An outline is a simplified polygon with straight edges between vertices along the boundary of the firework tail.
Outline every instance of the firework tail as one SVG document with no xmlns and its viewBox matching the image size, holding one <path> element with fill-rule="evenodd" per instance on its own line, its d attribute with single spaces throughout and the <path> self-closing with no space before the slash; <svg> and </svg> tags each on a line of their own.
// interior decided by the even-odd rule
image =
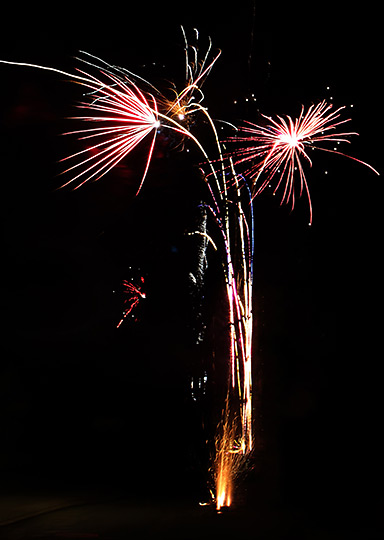
<svg viewBox="0 0 384 540">
<path fill-rule="evenodd" d="M 236 174 L 233 163 L 229 165 L 230 175 L 222 165 L 216 175 L 208 174 L 205 178 L 213 202 L 209 207 L 221 234 L 226 296 L 227 300 L 229 332 L 229 371 L 227 395 L 222 421 L 218 429 L 215 448 L 216 455 L 214 461 L 216 491 L 215 496 L 217 510 L 232 503 L 234 489 L 233 478 L 241 460 L 251 453 L 253 444 L 252 421 L 252 345 L 253 327 L 252 304 L 253 269 L 253 255 L 254 243 L 252 198 L 251 193 L 244 179 Z M 219 160 L 223 163 L 222 155 Z"/>
</svg>

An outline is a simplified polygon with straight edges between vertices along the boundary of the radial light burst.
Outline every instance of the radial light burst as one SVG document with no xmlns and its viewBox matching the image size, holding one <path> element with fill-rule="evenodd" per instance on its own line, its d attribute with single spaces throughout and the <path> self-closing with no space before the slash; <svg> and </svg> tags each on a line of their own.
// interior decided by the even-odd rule
<svg viewBox="0 0 384 540">
<path fill-rule="evenodd" d="M 282 185 L 283 193 L 281 203 L 290 203 L 293 210 L 296 198 L 296 179 L 299 184 L 299 197 L 305 191 L 308 197 L 310 214 L 309 223 L 312 224 L 312 205 L 309 189 L 302 162 L 306 162 L 311 166 L 312 162 L 307 150 L 317 149 L 343 155 L 368 167 L 378 174 L 376 170 L 368 164 L 360 160 L 331 148 L 323 147 L 323 143 L 331 143 L 350 142 L 349 137 L 358 133 L 349 131 L 339 132 L 337 128 L 351 119 L 341 119 L 341 114 L 345 106 L 335 109 L 324 100 L 316 105 L 311 105 L 306 112 L 303 105 L 300 115 L 296 118 L 277 116 L 273 118 L 262 114 L 266 121 L 263 125 L 247 122 L 239 130 L 239 135 L 230 140 L 243 145 L 232 153 L 235 165 L 245 165 L 245 173 L 253 182 L 253 197 L 259 194 L 276 179 L 274 194 Z"/>
</svg>

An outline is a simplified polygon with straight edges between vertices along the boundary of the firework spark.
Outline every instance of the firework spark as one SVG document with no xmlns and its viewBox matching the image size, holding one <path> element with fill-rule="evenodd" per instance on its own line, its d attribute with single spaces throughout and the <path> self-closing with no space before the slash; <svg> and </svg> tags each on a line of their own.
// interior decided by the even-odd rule
<svg viewBox="0 0 384 540">
<path fill-rule="evenodd" d="M 277 184 L 274 190 L 275 194 L 281 185 L 284 185 L 281 203 L 291 203 L 292 210 L 295 204 L 295 181 L 298 176 L 300 189 L 299 196 L 306 190 L 309 204 L 310 216 L 309 223 L 312 224 L 312 203 L 302 161 L 307 162 L 311 167 L 312 163 L 306 149 L 317 149 L 343 155 L 364 165 L 379 174 L 372 166 L 360 160 L 333 149 L 321 147 L 323 143 L 331 142 L 336 143 L 351 142 L 347 137 L 358 134 L 354 132 L 338 132 L 337 127 L 351 120 L 341 118 L 341 112 L 345 107 L 333 109 L 332 105 L 323 101 L 315 105 L 310 106 L 306 112 L 303 106 L 299 118 L 293 119 L 289 116 L 284 117 L 278 116 L 274 118 L 262 115 L 266 120 L 265 125 L 246 123 L 239 131 L 239 135 L 230 140 L 245 145 L 233 153 L 234 165 L 242 164 L 247 166 L 245 173 L 253 182 L 253 196 L 258 196 L 277 176 Z M 266 177 L 259 183 L 262 173 Z"/>
</svg>

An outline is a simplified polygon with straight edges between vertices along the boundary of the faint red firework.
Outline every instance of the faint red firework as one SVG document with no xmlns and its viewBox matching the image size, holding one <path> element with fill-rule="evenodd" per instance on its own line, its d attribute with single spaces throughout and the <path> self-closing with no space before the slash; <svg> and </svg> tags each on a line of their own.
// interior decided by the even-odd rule
<svg viewBox="0 0 384 540">
<path fill-rule="evenodd" d="M 124 280 L 122 282 L 123 289 L 123 293 L 129 297 L 124 300 L 124 309 L 122 317 L 118 324 L 116 328 L 120 327 L 126 319 L 127 317 L 139 303 L 140 299 L 146 299 L 146 294 L 142 291 L 142 286 L 144 283 L 144 279 L 142 276 L 140 279 L 141 285 L 135 285 L 131 282 Z"/>
</svg>

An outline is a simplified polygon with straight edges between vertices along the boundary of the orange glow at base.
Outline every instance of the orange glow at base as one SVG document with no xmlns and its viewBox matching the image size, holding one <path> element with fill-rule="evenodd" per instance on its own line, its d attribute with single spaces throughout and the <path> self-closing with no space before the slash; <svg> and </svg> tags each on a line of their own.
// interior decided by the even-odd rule
<svg viewBox="0 0 384 540">
<path fill-rule="evenodd" d="M 234 419 L 230 417 L 227 400 L 225 411 L 225 416 L 222 423 L 221 432 L 217 437 L 216 442 L 215 471 L 216 497 L 215 495 L 216 509 L 219 510 L 224 507 L 229 507 L 233 501 L 234 483 L 236 477 L 240 469 L 243 459 L 243 454 L 241 450 L 242 445 L 237 443 L 235 435 L 237 423 Z"/>
</svg>

